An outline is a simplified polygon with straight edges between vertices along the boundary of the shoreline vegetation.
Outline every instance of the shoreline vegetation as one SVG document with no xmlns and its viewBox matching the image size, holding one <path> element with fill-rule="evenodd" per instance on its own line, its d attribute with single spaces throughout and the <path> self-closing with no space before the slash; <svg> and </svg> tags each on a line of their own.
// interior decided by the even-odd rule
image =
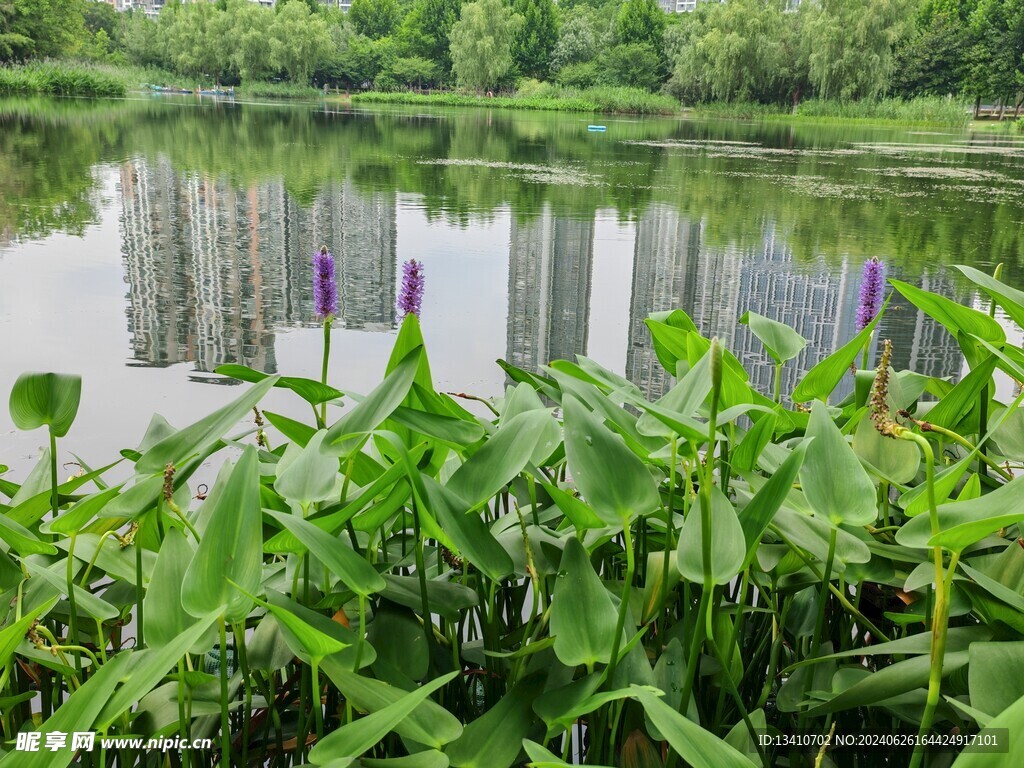
<svg viewBox="0 0 1024 768">
<path fill-rule="evenodd" d="M 402 91 L 356 91 L 348 97 L 353 105 L 365 106 L 385 104 L 448 107 L 477 107 L 585 113 L 678 116 L 704 119 L 791 120 L 889 123 L 962 127 L 970 122 L 970 105 L 943 97 L 891 98 L 854 101 L 807 99 L 795 107 L 749 102 L 719 102 L 685 105 L 670 95 L 623 86 L 566 87 L 526 80 L 516 92 L 488 96 L 455 91 L 428 92 Z M 0 68 L 0 95 L 42 94 L 55 96 L 122 97 L 131 92 L 148 92 L 147 83 L 180 83 L 183 79 L 160 69 L 62 61 L 42 61 Z M 296 83 L 255 81 L 234 86 L 235 97 L 284 100 L 323 99 L 325 94 L 321 89 Z M 216 84 L 200 79 L 192 87 L 211 88 Z"/>
<path fill-rule="evenodd" d="M 331 328 L 338 303 L 334 259 L 325 244 L 314 261 L 314 314 L 323 320 L 321 379 L 271 375 L 237 364 L 218 366 L 214 373 L 251 385 L 207 416 L 179 430 L 155 415 L 137 449 L 125 448 L 117 461 L 58 480 L 82 397 L 82 378 L 70 374 L 24 373 L 9 392 L 11 422 L 50 441 L 23 481 L 1 480 L 3 557 L 0 697 L 13 704 L 3 714 L 4 768 L 33 763 L 19 754 L 68 736 L 69 725 L 123 741 L 117 765 L 145 765 L 140 743 L 161 737 L 204 745 L 190 752 L 190 766 L 463 766 L 686 765 L 731 768 L 819 765 L 828 746 L 840 765 L 934 767 L 934 744 L 961 754 L 940 756 L 955 768 L 1021 765 L 1024 744 L 1006 738 L 1024 727 L 1024 695 L 1012 671 L 1024 664 L 1024 513 L 1021 509 L 1024 395 L 997 397 L 1001 382 L 1024 379 L 1024 352 L 991 315 L 1024 320 L 1024 294 L 993 276 L 963 265 L 956 268 L 982 299 L 973 306 L 886 276 L 883 261 L 865 262 L 858 294 L 856 333 L 789 387 L 781 376 L 810 342 L 783 322 L 748 311 L 739 319 L 759 341 L 774 372 L 773 395 L 756 387 L 744 365 L 679 308 L 646 318 L 660 369 L 679 377 L 655 403 L 637 385 L 584 356 L 529 370 L 498 360 L 510 382 L 502 398 L 437 391 L 418 318 L 425 280 L 419 262 L 406 262 L 397 306 L 404 316 L 381 381 L 358 401 L 329 380 Z M 892 289 L 955 337 L 971 372 L 955 383 L 894 367 L 892 342 L 879 329 Z M 849 742 L 816 741 L 839 721 L 846 733 L 888 734 L 884 757 L 853 761 Z M 295 419 L 262 408 L 275 386 L 296 399 Z M 132 468 L 132 486 L 108 482 L 115 463 Z M 210 462 L 220 470 L 206 492 L 197 472 Z M 466 397 L 485 404 L 486 417 L 467 410 Z"/>
</svg>

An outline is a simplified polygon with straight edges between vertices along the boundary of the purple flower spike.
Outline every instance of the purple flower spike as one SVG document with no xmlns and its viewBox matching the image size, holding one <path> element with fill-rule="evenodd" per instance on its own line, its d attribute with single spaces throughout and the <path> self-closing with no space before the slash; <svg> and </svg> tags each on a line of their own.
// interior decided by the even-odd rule
<svg viewBox="0 0 1024 768">
<path fill-rule="evenodd" d="M 403 275 L 401 288 L 397 303 L 397 309 L 402 318 L 410 314 L 420 315 L 424 286 L 423 264 L 413 259 L 403 263 Z"/>
<path fill-rule="evenodd" d="M 320 250 L 314 256 L 314 301 L 316 314 L 325 319 L 336 314 L 337 310 L 337 288 L 335 280 L 335 265 L 333 253 L 329 252 L 326 246 L 322 246 Z"/>
<path fill-rule="evenodd" d="M 876 316 L 881 309 L 883 298 L 886 268 L 885 263 L 877 258 L 872 258 L 864 263 L 856 320 L 856 326 L 858 330 L 863 330 Z"/>
</svg>

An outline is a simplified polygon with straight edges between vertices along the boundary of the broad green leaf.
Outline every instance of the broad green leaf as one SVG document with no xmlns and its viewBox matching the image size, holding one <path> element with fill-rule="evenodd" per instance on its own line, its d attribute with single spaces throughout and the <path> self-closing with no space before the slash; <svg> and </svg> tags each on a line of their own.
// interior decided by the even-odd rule
<svg viewBox="0 0 1024 768">
<path fill-rule="evenodd" d="M 807 340 L 789 326 L 748 310 L 740 319 L 740 323 L 748 324 L 752 332 L 764 345 L 767 352 L 777 364 L 781 364 L 797 356 L 807 344 Z"/>
<path fill-rule="evenodd" d="M 298 504 L 304 508 L 312 503 L 328 499 L 333 495 L 340 479 L 338 472 L 338 459 L 323 452 L 321 446 L 327 433 L 323 430 L 319 430 L 310 438 L 304 448 L 290 443 L 277 467 L 277 476 L 274 483 L 274 489 L 285 498 Z"/>
<path fill-rule="evenodd" d="M 353 705 L 361 711 L 376 712 L 399 701 L 408 692 L 379 680 L 362 676 L 341 664 L 337 657 L 324 659 L 323 669 L 346 698 L 352 701 Z M 459 737 L 463 729 L 461 724 L 455 716 L 435 702 L 427 698 L 395 727 L 396 732 L 404 738 L 437 749 Z"/>
<path fill-rule="evenodd" d="M 746 555 L 743 563 L 744 567 L 748 566 L 756 555 L 758 545 L 764 533 L 788 495 L 793 486 L 811 440 L 803 440 L 792 452 L 741 511 L 738 515 L 746 547 Z"/>
<path fill-rule="evenodd" d="M 453 768 L 509 768 L 519 755 L 525 738 L 534 719 L 532 704 L 542 688 L 536 679 L 528 678 L 517 683 L 486 713 L 466 725 L 461 736 L 445 749 Z"/>
<path fill-rule="evenodd" d="M 368 596 L 383 590 L 386 585 L 385 581 L 371 564 L 357 553 L 347 544 L 313 524 L 292 514 L 268 510 L 267 513 L 287 529 L 293 535 L 334 574 L 340 577 L 346 586 L 358 594 Z"/>
<path fill-rule="evenodd" d="M 776 513 L 770 527 L 793 545 L 807 551 L 822 563 L 826 562 L 831 532 L 836 531 L 835 561 L 832 574 L 844 572 L 847 563 L 868 563 L 871 559 L 871 552 L 865 542 L 842 528 L 834 526 L 827 519 L 791 510 L 784 505 Z"/>
<path fill-rule="evenodd" d="M 608 524 L 600 518 L 590 506 L 577 497 L 551 484 L 541 481 L 541 485 L 551 497 L 559 509 L 570 521 L 578 532 L 593 528 L 604 528 Z"/>
<path fill-rule="evenodd" d="M 324 444 L 328 451 L 335 455 L 346 455 L 362 441 L 362 435 L 373 430 L 383 422 L 403 403 L 411 388 L 423 355 L 422 347 L 415 347 L 405 355 L 374 390 L 330 427 L 324 440 Z"/>
<path fill-rule="evenodd" d="M 762 451 L 773 436 L 778 420 L 777 414 L 768 414 L 755 423 L 734 448 L 731 459 L 734 470 L 738 472 L 748 472 L 753 470 Z"/>
<path fill-rule="evenodd" d="M 705 498 L 702 492 L 689 511 L 680 531 L 676 555 L 676 565 L 683 577 L 694 583 L 701 583 L 708 587 L 715 584 L 726 584 L 742 570 L 747 550 L 743 528 L 730 501 L 716 485 L 711 487 L 710 531 L 711 537 L 709 574 L 705 574 L 704 569 L 702 512 Z"/>
<path fill-rule="evenodd" d="M 167 463 L 179 465 L 185 460 L 202 453 L 223 437 L 225 433 L 243 419 L 274 385 L 279 377 L 272 376 L 252 386 L 234 401 L 194 423 L 164 438 L 148 449 L 137 462 L 136 471 L 143 474 L 162 473 Z"/>
<path fill-rule="evenodd" d="M 132 651 L 123 651 L 114 656 L 57 708 L 56 712 L 43 723 L 41 729 L 41 744 L 45 744 L 45 733 L 68 733 L 93 730 L 94 722 L 129 668 Z M 10 751 L 0 759 L 0 768 L 67 768 L 77 753 L 70 748 L 53 751 L 42 749 L 38 752 Z"/>
<path fill-rule="evenodd" d="M 641 703 L 647 715 L 678 755 L 693 768 L 749 768 L 750 764 L 746 757 L 726 742 L 674 710 L 653 694 L 642 688 L 635 686 L 636 697 Z"/>
<path fill-rule="evenodd" d="M 565 417 L 565 441 L 567 462 L 573 478 L 583 497 L 602 519 L 611 524 L 624 524 L 633 516 L 649 514 L 661 505 L 653 476 L 637 455 L 626 446 L 621 437 L 610 431 L 599 418 L 574 397 L 566 397 L 563 405 Z"/>
<path fill-rule="evenodd" d="M 424 685 L 413 692 L 407 694 L 396 702 L 351 723 L 342 726 L 328 735 L 310 750 L 309 759 L 316 765 L 326 765 L 330 760 L 346 757 L 357 757 L 374 746 L 407 717 L 432 693 L 448 683 L 457 676 L 459 672 L 451 672 Z"/>
<path fill-rule="evenodd" d="M 939 468 L 935 471 L 934 491 L 936 499 L 936 504 L 941 505 L 947 500 L 959 482 L 963 474 L 974 460 L 973 452 L 951 466 Z M 921 483 L 900 496 L 899 504 L 904 510 L 908 517 L 915 517 L 929 511 L 928 505 L 927 484 Z"/>
<path fill-rule="evenodd" d="M 63 437 L 68 433 L 77 413 L 81 396 L 81 377 L 67 374 L 27 372 L 17 378 L 10 395 L 9 408 L 12 421 L 20 430 L 31 430 L 46 425 L 54 436 Z"/>
<path fill-rule="evenodd" d="M 452 621 L 459 621 L 461 611 L 477 606 L 479 599 L 477 593 L 463 584 L 427 579 L 427 596 L 430 610 Z M 387 583 L 382 595 L 389 600 L 421 612 L 422 607 L 419 580 L 416 576 L 398 576 L 391 574 L 381 574 Z"/>
<path fill-rule="evenodd" d="M 825 702 L 811 706 L 807 711 L 812 715 L 836 712 L 863 706 L 873 706 L 885 700 L 927 685 L 931 667 L 930 656 L 921 655 L 893 663 L 865 676 Z M 954 651 L 945 653 L 942 672 L 944 678 L 968 664 L 968 651 Z"/>
<path fill-rule="evenodd" d="M 192 626 L 159 648 L 150 648 L 133 653 L 130 667 L 126 670 L 124 683 L 107 702 L 97 719 L 96 726 L 97 730 L 104 731 L 123 713 L 153 689 L 182 656 L 197 644 L 218 617 L 213 613 L 200 619 Z"/>
<path fill-rule="evenodd" d="M 94 619 L 102 621 L 108 621 L 120 616 L 119 611 L 111 604 L 77 584 L 72 584 L 78 609 L 83 613 Z M 65 563 L 58 563 L 49 567 L 30 560 L 25 560 L 24 564 L 32 577 L 41 579 L 60 594 L 66 594 L 68 587 Z"/>
<path fill-rule="evenodd" d="M 947 503 L 938 507 L 939 533 L 932 537 L 929 515 L 919 515 L 906 522 L 896 534 L 896 542 L 904 546 L 924 548 L 939 545 L 952 551 L 961 551 L 996 531 L 1024 520 L 1024 477 L 1018 478 L 979 498 Z"/>
<path fill-rule="evenodd" d="M 813 399 L 825 400 L 838 385 L 869 341 L 876 326 L 884 314 L 889 302 L 888 297 L 879 312 L 872 321 L 851 340 L 817 364 L 805 375 L 794 390 L 791 397 L 794 402 L 806 402 Z"/>
<path fill-rule="evenodd" d="M 992 376 L 997 360 L 996 356 L 988 356 L 983 361 L 976 363 L 971 371 L 927 413 L 927 421 L 949 429 L 955 429 L 961 420 L 974 408 L 979 404 L 979 396 L 983 389 L 991 384 Z"/>
<path fill-rule="evenodd" d="M 996 300 L 1006 313 L 1019 327 L 1024 327 L 1024 292 L 1010 286 L 972 267 L 961 265 L 955 265 L 966 277 L 980 287 L 991 297 Z"/>
<path fill-rule="evenodd" d="M 992 437 L 999 455 L 1015 461 L 1024 461 L 1024 407 L 1019 407 L 1008 413 L 1003 409 L 993 414 L 993 420 L 1000 425 L 992 432 Z"/>
<path fill-rule="evenodd" d="M 0 628 L 0 668 L 6 667 L 15 651 L 25 637 L 26 633 L 38 617 L 46 615 L 57 602 L 57 598 L 52 598 L 46 602 L 39 605 L 29 611 L 18 620 L 8 626 Z"/>
<path fill-rule="evenodd" d="M 617 613 L 609 593 L 596 573 L 582 544 L 574 537 L 568 540 L 563 551 L 550 608 L 550 630 L 555 639 L 554 650 L 557 657 L 565 666 L 591 665 L 597 662 L 608 663 L 615 634 Z"/>
<path fill-rule="evenodd" d="M 182 603 L 186 610 L 198 617 L 224 606 L 226 619 L 232 623 L 242 620 L 252 608 L 253 600 L 240 590 L 254 594 L 260 589 L 263 549 L 258 461 L 256 449 L 249 445 L 231 470 L 222 493 L 217 496 L 197 551 L 185 574 L 182 584 Z"/>
<path fill-rule="evenodd" d="M 343 397 L 342 392 L 321 382 L 309 378 L 280 376 L 274 386 L 292 390 L 304 400 L 312 405 L 316 405 Z M 267 374 L 242 365 L 234 364 L 226 364 L 215 367 L 214 373 L 251 383 L 257 383 L 269 377 Z"/>
<path fill-rule="evenodd" d="M 907 655 L 911 656 L 931 654 L 931 632 L 919 632 L 896 640 L 854 648 L 832 654 L 806 658 L 790 667 L 790 671 L 806 665 L 846 658 L 879 655 Z M 966 651 L 975 643 L 987 641 L 992 638 L 992 630 L 984 626 L 961 626 L 947 629 L 946 652 Z"/>
<path fill-rule="evenodd" d="M 955 337 L 962 333 L 967 335 L 976 336 L 992 343 L 999 344 L 1006 341 L 1005 330 L 986 313 L 965 306 L 937 294 L 915 287 L 896 279 L 889 279 L 891 284 L 912 303 L 942 325 Z"/>
<path fill-rule="evenodd" d="M 268 589 L 266 593 L 267 601 L 252 597 L 254 601 L 268 610 L 279 623 L 285 640 L 296 654 L 307 653 L 311 658 L 319 660 L 345 650 L 350 644 L 337 638 L 344 628 L 324 617 L 319 617 L 331 623 L 329 634 L 306 620 L 306 614 L 312 612 L 280 593 Z"/>
<path fill-rule="evenodd" d="M 121 487 L 116 486 L 85 497 L 60 514 L 56 519 L 48 521 L 39 527 L 43 533 L 58 533 L 68 535 L 78 534 L 82 528 L 102 511 L 107 504 L 119 494 Z"/>
<path fill-rule="evenodd" d="M 1012 642 L 975 642 L 970 646 L 968 671 L 969 679 L 970 703 L 972 707 L 990 715 L 997 716 L 1024 695 L 1024 677 L 1014 674 L 1008 674 L 1009 670 L 1019 669 L 1024 661 L 1024 641 Z"/>
<path fill-rule="evenodd" d="M 494 537 L 478 513 L 467 513 L 469 506 L 445 486 L 441 485 L 426 475 L 422 479 L 426 493 L 426 501 L 436 520 L 458 549 L 468 560 L 496 583 L 513 572 L 514 566 L 511 558 Z"/>
<path fill-rule="evenodd" d="M 913 442 L 884 436 L 876 429 L 871 419 L 866 416 L 861 418 L 855 431 L 852 446 L 855 454 L 877 472 L 878 476 L 894 484 L 901 485 L 910 481 L 917 476 L 921 463 L 921 455 L 919 447 Z"/>
<path fill-rule="evenodd" d="M 1024 762 L 1024 739 L 1019 738 L 1019 734 L 1024 730 L 1024 695 L 988 723 L 984 730 L 998 733 L 1000 729 L 1004 729 L 1000 746 L 1006 746 L 1006 751 L 992 751 L 980 749 L 976 751 L 964 750 L 954 762 L 952 768 L 1019 768 Z"/>
<path fill-rule="evenodd" d="M 814 512 L 836 525 L 843 523 L 854 525 L 866 525 L 874 522 L 878 515 L 874 485 L 842 433 L 829 416 L 827 407 L 817 400 L 813 406 L 806 435 L 815 440 L 800 469 L 800 480 L 805 495 Z"/>
<path fill-rule="evenodd" d="M 428 750 L 403 757 L 377 759 L 371 758 L 363 758 L 359 763 L 364 768 L 447 768 L 449 761 L 448 757 L 442 752 L 435 750 Z"/>
<path fill-rule="evenodd" d="M 174 527 L 166 533 L 156 560 L 149 587 L 146 592 L 143 605 L 145 638 L 149 647 L 161 647 L 169 643 L 196 624 L 198 619 L 187 612 L 182 604 L 181 588 L 185 575 L 194 555 L 194 547 L 184 533 Z M 190 652 L 198 652 L 203 649 L 192 647 Z"/>
<path fill-rule="evenodd" d="M 4 542 L 19 555 L 23 557 L 35 554 L 57 554 L 57 548 L 53 545 L 40 539 L 30 531 L 13 520 L 6 514 L 0 513 L 0 539 Z"/>
<path fill-rule="evenodd" d="M 447 484 L 450 490 L 474 507 L 493 496 L 521 472 L 532 457 L 539 444 L 550 446 L 543 452 L 549 456 L 558 443 L 558 425 L 552 416 L 545 410 L 524 412 L 503 423 L 500 429 L 492 436 L 452 475 Z"/>
<path fill-rule="evenodd" d="M 710 354 L 704 354 L 655 405 L 657 413 L 661 415 L 678 416 L 677 420 L 690 429 L 684 432 L 673 430 L 665 424 L 653 410 L 649 410 L 641 416 L 637 423 L 637 428 L 640 433 L 647 435 L 670 435 L 673 431 L 689 438 L 704 439 L 708 429 L 698 422 L 690 421 L 705 401 L 712 388 L 712 382 L 710 372 Z M 651 404 L 644 402 L 635 403 L 642 408 Z"/>
<path fill-rule="evenodd" d="M 392 419 L 407 428 L 455 447 L 460 448 L 476 442 L 484 436 L 484 429 L 480 424 L 462 419 L 428 412 L 403 406 L 399 406 L 391 415 Z"/>
<path fill-rule="evenodd" d="M 556 755 L 545 748 L 541 745 L 528 739 L 523 739 L 522 746 L 529 759 L 527 765 L 531 768 L 569 768 L 572 764 L 566 762 Z M 593 765 L 592 768 L 608 768 L 605 766 Z"/>
</svg>

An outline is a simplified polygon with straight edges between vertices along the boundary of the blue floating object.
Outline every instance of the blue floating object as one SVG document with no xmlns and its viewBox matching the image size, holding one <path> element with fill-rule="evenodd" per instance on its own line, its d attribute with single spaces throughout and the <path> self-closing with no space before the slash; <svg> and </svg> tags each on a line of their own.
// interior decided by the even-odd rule
<svg viewBox="0 0 1024 768">
<path fill-rule="evenodd" d="M 603 132 L 607 131 L 606 126 L 600 125 L 588 125 L 588 131 L 593 132 Z"/>
</svg>

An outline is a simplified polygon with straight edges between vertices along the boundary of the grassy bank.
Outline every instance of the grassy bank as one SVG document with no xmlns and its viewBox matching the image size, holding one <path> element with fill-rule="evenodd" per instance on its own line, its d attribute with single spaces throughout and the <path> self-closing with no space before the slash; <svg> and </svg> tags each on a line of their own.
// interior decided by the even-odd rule
<svg viewBox="0 0 1024 768">
<path fill-rule="evenodd" d="M 372 92 L 353 94 L 352 101 L 358 104 L 406 104 L 440 106 L 467 106 L 497 108 L 621 114 L 673 114 L 679 111 L 678 103 L 674 98 L 637 89 L 621 87 L 597 87 L 585 89 L 572 89 L 542 84 L 541 87 L 522 91 L 512 96 L 499 96 L 491 98 L 450 92 L 426 94 L 406 92 Z"/>
<path fill-rule="evenodd" d="M 65 62 L 50 62 L 46 61 L 17 66 L 0 67 L 0 94 L 41 94 L 65 96 L 123 96 L 128 90 L 126 79 L 107 70 L 88 65 Z"/>
<path fill-rule="evenodd" d="M 964 126 L 969 121 L 970 115 L 967 105 L 939 97 L 924 97 L 908 100 L 891 98 L 867 101 L 806 100 L 800 103 L 794 111 L 790 106 L 744 102 L 703 104 L 694 106 L 689 110 L 692 114 L 702 117 L 742 119 L 805 119 L 819 121 L 896 122 L 906 124 L 918 124 Z"/>
<path fill-rule="evenodd" d="M 266 99 L 319 99 L 322 94 L 320 89 L 310 86 L 287 82 L 265 82 L 258 81 L 250 83 L 243 84 L 235 88 L 235 94 L 240 97 Z"/>
</svg>

